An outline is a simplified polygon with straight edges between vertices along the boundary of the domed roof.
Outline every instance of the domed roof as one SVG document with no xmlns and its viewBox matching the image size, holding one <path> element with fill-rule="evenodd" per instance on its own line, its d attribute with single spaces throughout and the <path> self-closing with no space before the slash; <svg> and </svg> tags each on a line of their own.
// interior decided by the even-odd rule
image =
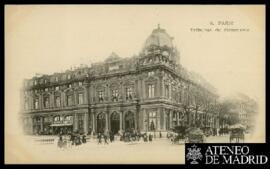
<svg viewBox="0 0 270 169">
<path fill-rule="evenodd" d="M 161 29 L 158 24 L 158 28 L 153 30 L 152 33 L 147 39 L 144 45 L 144 48 L 148 48 L 148 47 L 153 45 L 158 46 L 166 46 L 170 48 L 174 47 L 173 46 L 172 40 L 173 38 L 168 34 L 167 33 L 165 30 L 166 29 Z"/>
</svg>

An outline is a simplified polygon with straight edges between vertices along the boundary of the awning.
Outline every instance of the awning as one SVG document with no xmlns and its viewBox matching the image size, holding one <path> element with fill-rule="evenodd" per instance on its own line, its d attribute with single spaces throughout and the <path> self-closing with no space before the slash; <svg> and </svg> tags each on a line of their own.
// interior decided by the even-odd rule
<svg viewBox="0 0 270 169">
<path fill-rule="evenodd" d="M 49 126 L 53 127 L 66 126 L 72 126 L 72 124 L 65 124 L 61 123 L 63 124 L 52 124 Z"/>
</svg>

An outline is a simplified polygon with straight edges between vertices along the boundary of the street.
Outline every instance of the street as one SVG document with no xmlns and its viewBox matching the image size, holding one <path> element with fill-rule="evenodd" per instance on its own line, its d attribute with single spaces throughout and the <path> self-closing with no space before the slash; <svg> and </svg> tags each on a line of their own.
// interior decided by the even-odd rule
<svg viewBox="0 0 270 169">
<path fill-rule="evenodd" d="M 31 144 L 31 149 L 34 153 L 34 158 L 41 163 L 45 162 L 58 163 L 77 163 L 94 164 L 92 163 L 101 164 L 109 163 L 113 164 L 118 163 L 122 164 L 131 163 L 159 164 L 184 164 L 184 144 L 179 145 L 173 144 L 166 138 L 154 139 L 153 142 L 125 142 L 116 141 L 108 144 L 98 144 L 96 140 L 91 139 L 87 143 L 77 146 L 71 146 L 64 149 L 58 148 L 56 142 L 52 144 L 43 144 L 33 141 L 33 137 L 31 136 L 29 144 Z M 41 136 L 34 136 L 35 140 L 36 138 Z M 59 138 L 55 137 L 57 141 L 57 139 Z"/>
<path fill-rule="evenodd" d="M 185 149 L 184 142 L 180 142 L 180 144 L 172 144 L 169 139 L 165 138 L 156 138 L 151 142 L 136 141 L 134 142 L 124 142 L 117 140 L 111 143 L 107 144 L 98 144 L 97 140 L 92 138 L 88 139 L 86 143 L 81 145 L 75 146 L 70 145 L 66 148 L 60 149 L 57 145 L 58 136 L 27 136 L 27 143 L 30 148 L 31 153 L 38 163 L 73 163 L 96 164 L 103 164 L 108 163 L 113 164 L 118 163 L 122 164 L 133 163 L 158 164 L 184 164 L 184 153 Z M 229 134 L 224 136 L 212 136 L 206 137 L 206 143 L 229 143 Z M 54 140 L 53 142 L 41 142 L 37 140 L 43 140 L 41 139 Z M 249 138 L 248 134 L 246 137 Z"/>
</svg>

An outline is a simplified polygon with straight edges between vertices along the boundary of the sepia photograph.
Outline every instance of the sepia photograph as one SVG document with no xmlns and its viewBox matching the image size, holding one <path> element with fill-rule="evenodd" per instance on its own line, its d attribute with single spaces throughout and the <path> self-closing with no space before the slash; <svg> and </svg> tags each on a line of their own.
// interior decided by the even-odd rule
<svg viewBox="0 0 270 169">
<path fill-rule="evenodd" d="M 265 143 L 265 5 L 260 5 L 5 5 L 5 115 L 5 164 L 185 164 L 185 143 Z"/>
</svg>

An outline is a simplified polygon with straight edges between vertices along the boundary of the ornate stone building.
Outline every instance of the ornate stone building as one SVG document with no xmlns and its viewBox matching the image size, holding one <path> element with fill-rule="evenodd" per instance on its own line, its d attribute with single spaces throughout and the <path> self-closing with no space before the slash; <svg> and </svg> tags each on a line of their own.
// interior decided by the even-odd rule
<svg viewBox="0 0 270 169">
<path fill-rule="evenodd" d="M 107 130 L 117 133 L 120 130 L 135 129 L 141 131 L 166 131 L 177 125 L 193 125 L 197 123 L 203 127 L 207 127 L 216 128 L 218 124 L 217 116 L 213 108 L 216 100 L 217 96 L 211 86 L 198 75 L 187 71 L 180 63 L 180 54 L 174 46 L 172 40 L 173 38 L 168 35 L 165 30 L 158 27 L 159 28 L 153 30 L 152 34 L 147 38 L 143 48 L 139 55 L 128 58 L 121 58 L 113 52 L 103 63 L 96 63 L 89 66 L 82 66 L 72 70 L 68 70 L 63 73 L 55 73 L 51 75 L 44 75 L 25 80 L 22 92 L 22 120 L 25 132 L 29 134 L 55 134 L 60 132 L 77 131 L 86 133 L 95 132 L 101 132 Z"/>
</svg>

